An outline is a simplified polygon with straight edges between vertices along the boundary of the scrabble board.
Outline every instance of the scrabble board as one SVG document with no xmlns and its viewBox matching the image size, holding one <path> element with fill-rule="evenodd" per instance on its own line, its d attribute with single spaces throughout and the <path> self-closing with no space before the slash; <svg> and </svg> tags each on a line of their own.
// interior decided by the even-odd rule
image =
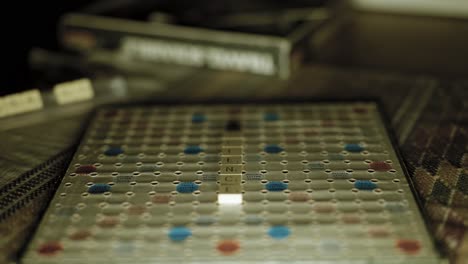
<svg viewBox="0 0 468 264">
<path fill-rule="evenodd" d="M 96 110 L 63 180 L 22 258 L 23 263 L 258 263 L 408 263 L 439 263 L 439 254 L 427 229 L 405 172 L 377 104 L 371 101 L 253 104 L 195 104 L 112 106 Z"/>
</svg>

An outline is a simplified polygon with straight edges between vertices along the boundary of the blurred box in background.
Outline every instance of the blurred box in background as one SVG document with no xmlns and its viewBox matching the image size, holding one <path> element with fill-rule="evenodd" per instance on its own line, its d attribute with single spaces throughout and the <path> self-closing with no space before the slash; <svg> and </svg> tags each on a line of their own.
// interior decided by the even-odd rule
<svg viewBox="0 0 468 264">
<path fill-rule="evenodd" d="M 181 19 L 173 14 L 161 12 L 149 12 L 150 21 L 120 16 L 106 15 L 110 12 L 77 12 L 64 15 L 60 25 L 59 39 L 65 48 L 85 54 L 99 52 L 106 52 L 123 60 L 134 61 L 163 63 L 206 68 L 217 70 L 228 70 L 270 76 L 275 76 L 286 80 L 300 65 L 304 59 L 308 57 L 308 38 L 330 18 L 329 10 L 321 7 L 307 5 L 300 8 L 295 7 L 273 10 L 265 10 L 235 11 L 201 19 Z M 180 19 L 185 22 L 177 23 Z"/>
</svg>

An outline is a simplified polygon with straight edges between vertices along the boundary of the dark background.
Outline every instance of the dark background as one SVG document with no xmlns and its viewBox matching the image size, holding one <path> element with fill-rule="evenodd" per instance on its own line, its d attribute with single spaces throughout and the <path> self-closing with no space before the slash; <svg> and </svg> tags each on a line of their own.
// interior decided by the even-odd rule
<svg viewBox="0 0 468 264">
<path fill-rule="evenodd" d="M 59 17 L 64 13 L 78 8 L 91 2 L 90 0 L 75 0 L 58 2 L 48 1 L 8 1 L 2 8 L 2 25 L 3 30 L 2 37 L 3 46 L 2 73 L 0 76 L 0 94 L 5 94 L 19 90 L 29 89 L 33 84 L 28 65 L 28 52 L 30 48 L 35 46 L 54 50 L 58 48 L 56 37 L 56 30 Z"/>
<path fill-rule="evenodd" d="M 60 49 L 57 40 L 56 30 L 59 19 L 64 13 L 83 10 L 88 13 L 102 14 L 102 5 L 96 5 L 97 2 L 107 2 L 106 6 L 120 5 L 122 8 L 116 8 L 111 12 L 106 12 L 105 15 L 131 18 L 144 19 L 149 10 L 157 9 L 186 18 L 185 24 L 196 20 L 201 21 L 205 18 L 224 13 L 239 11 L 254 11 L 268 8 L 279 9 L 287 7 L 298 7 L 306 5 L 323 5 L 328 0 L 292 0 L 287 2 L 270 0 L 250 1 L 227 0 L 223 1 L 203 0 L 196 1 L 180 0 L 119 0 L 109 1 L 77 0 L 59 1 L 9 1 L 2 6 L 2 11 L 1 21 L 3 26 L 2 41 L 4 46 L 2 59 L 3 69 L 0 78 L 0 96 L 19 90 L 31 89 L 35 83 L 28 65 L 28 52 L 33 47 L 39 47 L 49 50 L 56 51 Z"/>
<path fill-rule="evenodd" d="M 356 12 L 346 9 L 337 13 L 337 19 L 345 20 L 340 29 L 318 47 L 316 46 L 314 62 L 354 68 L 380 69 L 386 71 L 428 75 L 445 78 L 464 78 L 468 76 L 468 19 L 411 15 L 403 15 L 387 13 Z M 31 1 L 8 1 L 2 8 L 2 41 L 4 46 L 2 60 L 2 73 L 0 77 L 0 95 L 26 89 L 37 88 L 28 65 L 28 51 L 35 46 L 54 51 L 59 50 L 56 33 L 57 24 L 60 17 L 64 13 L 82 9 L 97 1 L 85 0 L 74 0 L 57 2 Z M 140 0 L 142 8 L 126 8 L 117 9 L 109 15 L 122 16 L 138 16 L 157 5 L 165 11 L 174 13 L 193 20 L 207 17 L 224 12 L 258 10 L 273 8 L 280 9 L 288 6 L 293 7 L 334 3 L 337 1 L 317 0 L 300 0 L 281 2 L 269 0 L 255 1 L 219 1 L 205 0 L 196 2 L 183 0 Z M 115 0 L 109 2 L 135 6 L 136 1 Z M 88 12 L 99 12 L 99 8 L 88 8 Z"/>
</svg>

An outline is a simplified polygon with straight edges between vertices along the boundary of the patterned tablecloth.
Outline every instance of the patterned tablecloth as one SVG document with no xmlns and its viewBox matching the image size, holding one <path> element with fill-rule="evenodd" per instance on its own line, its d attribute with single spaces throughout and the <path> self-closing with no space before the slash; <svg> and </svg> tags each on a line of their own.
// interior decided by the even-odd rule
<svg viewBox="0 0 468 264">
<path fill-rule="evenodd" d="M 324 66 L 310 65 L 299 72 L 288 81 L 280 81 L 268 78 L 236 73 L 200 71 L 160 92 L 155 95 L 158 99 L 164 98 L 181 101 L 235 99 L 243 98 L 254 99 L 284 98 L 288 97 L 317 99 L 324 98 L 378 98 L 382 103 L 398 139 L 406 163 L 429 218 L 430 228 L 436 239 L 453 263 L 468 263 L 468 156 L 467 152 L 468 130 L 468 80 L 443 80 L 426 76 L 413 76 L 382 72 L 333 68 Z M 29 236 L 53 192 L 71 153 L 70 147 L 76 142 L 80 124 L 84 121 L 83 114 L 6 131 L 0 132 L 0 165 L 2 169 L 0 180 L 0 225 L 0 262 L 7 260 L 13 261 L 17 253 Z M 31 189 L 32 185 L 42 187 Z"/>
</svg>

